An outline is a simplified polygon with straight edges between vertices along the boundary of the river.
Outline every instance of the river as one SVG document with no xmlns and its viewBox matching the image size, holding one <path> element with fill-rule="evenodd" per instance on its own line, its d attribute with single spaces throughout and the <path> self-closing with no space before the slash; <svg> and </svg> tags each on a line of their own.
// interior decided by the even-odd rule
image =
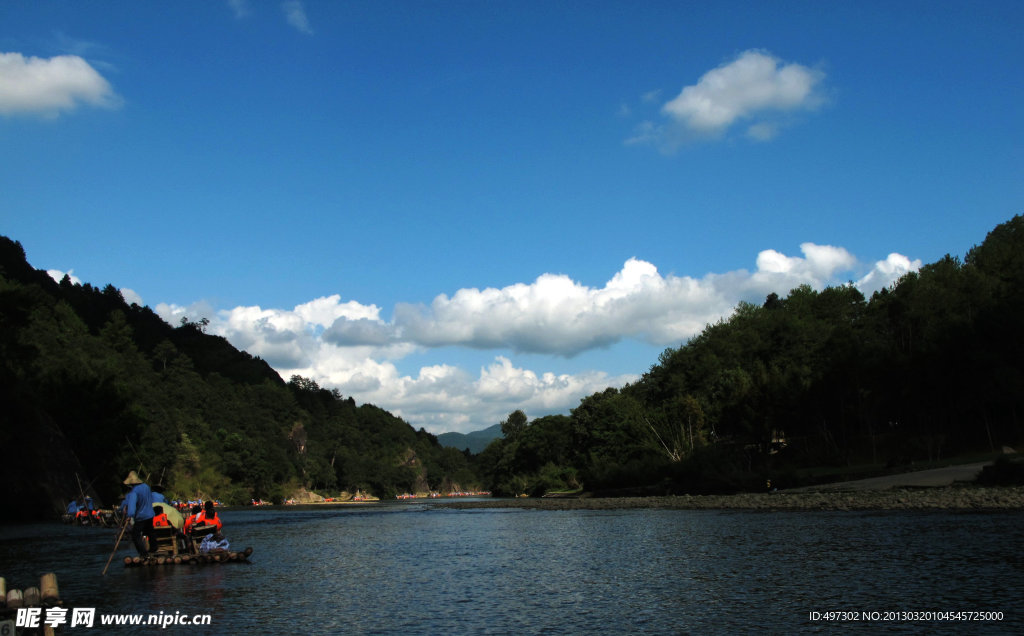
<svg viewBox="0 0 1024 636">
<path fill-rule="evenodd" d="M 172 625 L 167 628 L 107 627 L 110 633 L 243 634 L 557 634 L 814 632 L 1021 633 L 1024 621 L 1024 512 L 984 513 L 916 512 L 783 512 L 644 510 L 605 511 L 447 510 L 419 501 L 358 506 L 228 509 L 221 512 L 232 549 L 255 548 L 249 563 L 126 569 L 119 559 L 135 552 L 125 540 L 105 577 L 101 574 L 116 537 L 115 531 L 50 524 L 0 526 L 0 573 L 12 588 L 33 585 L 42 572 L 56 572 L 66 608 L 96 608 L 96 614 L 210 615 L 210 625 Z M 962 622 L 900 612 L 1002 612 L 1002 621 Z M 62 634 L 96 631 L 67 623 Z M 859 621 L 829 622 L 827 612 L 850 612 L 837 617 Z"/>
</svg>

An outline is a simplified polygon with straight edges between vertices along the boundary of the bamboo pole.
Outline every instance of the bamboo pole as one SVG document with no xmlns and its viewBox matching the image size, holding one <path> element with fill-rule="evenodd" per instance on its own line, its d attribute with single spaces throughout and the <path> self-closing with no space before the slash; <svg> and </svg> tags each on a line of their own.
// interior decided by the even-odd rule
<svg viewBox="0 0 1024 636">
<path fill-rule="evenodd" d="M 120 542 L 127 527 L 127 515 L 123 520 L 122 526 L 113 550 L 103 570 L 102 575 L 105 575 L 108 568 L 113 557 L 116 552 Z"/>
</svg>

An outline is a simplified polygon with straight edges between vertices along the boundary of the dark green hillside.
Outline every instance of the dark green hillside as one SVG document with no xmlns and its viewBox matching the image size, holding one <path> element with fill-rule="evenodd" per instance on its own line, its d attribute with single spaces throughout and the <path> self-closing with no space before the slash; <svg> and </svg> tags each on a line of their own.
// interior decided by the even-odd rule
<svg viewBox="0 0 1024 636">
<path fill-rule="evenodd" d="M 117 502 L 122 477 L 133 468 L 166 486 L 170 495 L 217 497 L 236 504 L 255 498 L 280 500 L 301 487 L 333 493 L 358 490 L 381 496 L 416 490 L 441 490 L 451 484 L 477 485 L 462 453 L 439 446 L 436 438 L 375 407 L 362 405 L 298 376 L 286 384 L 266 362 L 233 348 L 225 339 L 204 333 L 204 324 L 187 321 L 172 327 L 147 308 L 126 304 L 115 287 L 57 282 L 28 264 L 21 244 L 0 236 L 0 439 L 5 457 L 0 473 L 6 492 L 20 493 L 22 504 L 4 507 L 4 514 L 17 519 L 54 515 L 68 498 L 79 494 L 79 484 L 107 505 Z"/>
<path fill-rule="evenodd" d="M 969 250 L 963 261 L 947 256 L 868 298 L 850 285 L 816 291 L 804 285 L 781 297 L 773 292 L 761 306 L 742 302 L 728 319 L 709 326 L 685 345 L 666 350 L 636 384 L 588 396 L 568 417 L 542 418 L 490 445 L 478 461 L 495 493 L 513 494 L 580 487 L 590 490 L 634 488 L 642 492 L 729 492 L 764 489 L 769 478 L 779 487 L 806 483 L 820 475 L 895 470 L 968 453 L 995 454 L 1024 441 L 1024 217 L 1018 216 L 992 230 L 983 243 Z"/>
</svg>

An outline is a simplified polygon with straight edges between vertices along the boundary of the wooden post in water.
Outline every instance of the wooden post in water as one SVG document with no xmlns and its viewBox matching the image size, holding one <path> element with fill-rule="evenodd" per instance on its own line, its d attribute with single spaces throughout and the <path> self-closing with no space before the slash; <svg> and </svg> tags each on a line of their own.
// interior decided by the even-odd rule
<svg viewBox="0 0 1024 636">
<path fill-rule="evenodd" d="M 6 597 L 7 593 L 6 586 L 6 581 L 4 577 L 0 577 L 0 609 L 6 608 L 7 602 Z"/>
<path fill-rule="evenodd" d="M 58 603 L 60 599 L 56 573 L 46 573 L 41 576 L 40 581 L 40 591 L 42 601 L 47 604 L 54 604 Z"/>
</svg>

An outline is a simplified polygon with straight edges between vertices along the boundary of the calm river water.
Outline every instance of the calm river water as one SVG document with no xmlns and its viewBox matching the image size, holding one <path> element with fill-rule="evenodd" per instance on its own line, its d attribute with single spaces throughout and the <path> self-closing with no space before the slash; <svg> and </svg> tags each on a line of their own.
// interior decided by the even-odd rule
<svg viewBox="0 0 1024 636">
<path fill-rule="evenodd" d="M 134 552 L 125 541 L 105 577 L 100 574 L 116 539 L 115 531 L 47 524 L 0 527 L 0 572 L 13 588 L 32 585 L 44 571 L 57 572 L 65 607 L 95 607 L 97 613 L 211 614 L 210 626 L 156 628 L 108 627 L 111 633 L 255 634 L 520 634 L 830 632 L 1022 633 L 1024 622 L 1024 513 L 863 512 L 611 511 L 446 510 L 422 503 L 386 503 L 366 506 L 224 510 L 225 533 L 235 549 L 254 547 L 250 564 L 124 568 L 119 559 Z M 1002 622 L 885 621 L 885 612 L 991 611 L 1004 613 Z M 811 611 L 880 612 L 874 620 L 838 623 L 810 619 Z M 99 631 L 64 625 L 65 635 Z"/>
</svg>

